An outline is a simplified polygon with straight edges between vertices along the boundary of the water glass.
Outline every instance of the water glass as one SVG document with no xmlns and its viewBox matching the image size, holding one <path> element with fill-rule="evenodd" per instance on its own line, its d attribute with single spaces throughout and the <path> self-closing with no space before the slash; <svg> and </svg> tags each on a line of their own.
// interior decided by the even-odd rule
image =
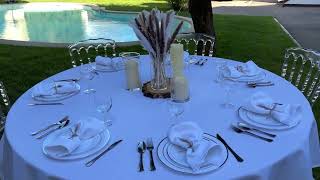
<svg viewBox="0 0 320 180">
<path fill-rule="evenodd" d="M 98 96 L 96 95 L 94 99 L 94 103 L 96 108 L 96 111 L 101 114 L 103 120 L 108 126 L 112 125 L 112 120 L 113 120 L 111 116 L 110 111 L 112 108 L 112 98 L 108 96 L 102 96 L 104 97 Z"/>
<path fill-rule="evenodd" d="M 126 89 L 132 91 L 140 90 L 141 87 L 141 83 L 139 69 L 139 62 L 140 54 L 135 52 L 122 52 L 124 53 L 120 53 L 120 58 L 121 56 L 123 60 L 125 65 L 126 79 L 127 85 Z"/>
<path fill-rule="evenodd" d="M 222 63 L 217 66 L 217 70 L 218 74 L 216 80 L 217 83 L 221 86 L 224 91 L 225 95 L 224 101 L 222 104 L 223 107 L 228 108 L 233 108 L 235 105 L 231 102 L 231 98 L 233 95 L 235 91 L 235 85 L 236 85 L 234 81 L 230 80 L 229 78 L 224 76 L 224 73 L 227 67 L 227 63 Z"/>
<path fill-rule="evenodd" d="M 83 92 L 87 94 L 95 92 L 95 89 L 94 89 L 90 87 L 91 81 L 94 77 L 94 73 L 95 71 L 92 65 L 90 64 L 84 64 L 80 66 L 80 76 L 83 81 L 86 85 L 85 84 L 86 88 Z"/>
<path fill-rule="evenodd" d="M 185 103 L 176 102 L 171 100 L 169 100 L 167 104 L 169 113 L 170 113 L 171 119 L 173 119 L 175 123 L 177 123 L 179 118 L 184 112 L 185 106 L 184 108 Z"/>
</svg>

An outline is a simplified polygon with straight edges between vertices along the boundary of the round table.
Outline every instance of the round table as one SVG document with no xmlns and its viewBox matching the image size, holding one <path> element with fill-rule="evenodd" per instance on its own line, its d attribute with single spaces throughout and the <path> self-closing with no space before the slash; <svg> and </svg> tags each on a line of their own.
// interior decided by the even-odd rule
<svg viewBox="0 0 320 180">
<path fill-rule="evenodd" d="M 203 66 L 189 65 L 186 72 L 190 87 L 190 100 L 187 104 L 181 118 L 186 121 L 195 121 L 206 133 L 213 134 L 219 133 L 238 154 L 243 158 L 245 162 L 239 163 L 230 153 L 228 160 L 218 171 L 198 176 L 179 173 L 172 170 L 163 165 L 154 153 L 157 170 L 153 172 L 148 171 L 149 159 L 145 158 L 146 172 L 137 172 L 139 157 L 136 149 L 138 142 L 149 137 L 153 138 L 155 145 L 166 137 L 168 129 L 172 123 L 167 107 L 167 100 L 161 99 L 151 99 L 143 96 L 141 92 L 125 90 L 125 75 L 124 71 L 109 73 L 102 73 L 94 79 L 92 85 L 96 90 L 96 96 L 110 95 L 113 99 L 113 107 L 111 111 L 115 119 L 113 124 L 109 129 L 111 133 L 111 139 L 109 143 L 120 139 L 124 141 L 104 156 L 89 168 L 84 165 L 92 156 L 84 159 L 69 161 L 59 161 L 48 158 L 42 152 L 42 141 L 30 136 L 31 132 L 56 121 L 64 116 L 69 115 L 72 123 L 81 117 L 88 115 L 93 107 L 88 94 L 80 93 L 68 99 L 63 100 L 64 105 L 54 106 L 27 106 L 28 103 L 34 102 L 31 96 L 32 90 L 29 90 L 20 97 L 12 107 L 8 115 L 6 123 L 4 157 L 6 179 L 15 180 L 28 179 L 32 180 L 59 179 L 72 179 L 76 180 L 89 179 L 130 180 L 134 179 L 145 180 L 161 180 L 165 179 L 180 180 L 195 179 L 199 180 L 218 179 L 280 179 L 300 180 L 312 179 L 312 167 L 320 166 L 320 153 L 317 127 L 311 107 L 305 97 L 298 89 L 282 78 L 266 70 L 267 79 L 275 83 L 275 86 L 256 88 L 249 88 L 244 84 L 238 83 L 233 101 L 237 107 L 241 106 L 254 92 L 263 91 L 279 102 L 284 103 L 301 104 L 303 108 L 303 118 L 299 125 L 289 130 L 269 131 L 278 135 L 273 142 L 269 143 L 243 134 L 236 134 L 230 127 L 232 122 L 239 120 L 235 109 L 227 109 L 220 106 L 225 97 L 223 89 L 214 81 L 217 74 L 215 69 L 216 65 L 224 61 L 234 64 L 238 62 L 217 58 L 212 58 Z M 148 56 L 141 56 L 140 63 L 141 80 L 145 82 L 150 79 L 150 61 Z M 79 67 L 64 71 L 50 78 L 56 79 L 73 78 L 79 77 Z M 84 84 L 80 80 L 80 85 Z"/>
</svg>

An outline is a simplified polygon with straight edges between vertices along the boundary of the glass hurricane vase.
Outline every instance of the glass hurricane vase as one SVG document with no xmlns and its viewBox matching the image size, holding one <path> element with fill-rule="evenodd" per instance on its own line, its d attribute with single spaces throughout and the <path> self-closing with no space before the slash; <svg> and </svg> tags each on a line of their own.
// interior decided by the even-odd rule
<svg viewBox="0 0 320 180">
<path fill-rule="evenodd" d="M 165 62 L 167 55 L 167 54 L 163 55 L 160 55 L 156 57 L 150 56 L 152 60 L 152 73 L 151 88 L 155 90 L 164 90 L 168 88 L 168 84 L 166 74 L 165 66 Z"/>
</svg>

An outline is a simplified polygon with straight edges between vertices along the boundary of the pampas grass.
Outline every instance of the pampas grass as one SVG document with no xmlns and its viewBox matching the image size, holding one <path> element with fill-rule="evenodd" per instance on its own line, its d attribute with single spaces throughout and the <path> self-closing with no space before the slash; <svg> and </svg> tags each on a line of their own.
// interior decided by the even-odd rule
<svg viewBox="0 0 320 180">
<path fill-rule="evenodd" d="M 164 56 L 169 52 L 170 46 L 174 41 L 181 28 L 183 24 L 183 21 L 180 22 L 177 27 L 173 30 L 175 14 L 174 11 L 169 11 L 165 13 L 160 11 L 156 9 L 152 9 L 150 12 L 146 11 L 142 11 L 130 24 L 136 34 L 142 45 L 150 54 L 154 59 L 158 59 L 162 61 L 164 60 Z"/>
</svg>

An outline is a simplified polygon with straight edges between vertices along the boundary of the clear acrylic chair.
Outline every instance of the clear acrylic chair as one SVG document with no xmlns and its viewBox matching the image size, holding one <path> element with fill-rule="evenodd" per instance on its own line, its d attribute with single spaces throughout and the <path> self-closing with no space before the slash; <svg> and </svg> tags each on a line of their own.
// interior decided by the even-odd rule
<svg viewBox="0 0 320 180">
<path fill-rule="evenodd" d="M 10 102 L 9 97 L 3 83 L 0 81 L 0 112 L 0 139 L 4 131 L 4 128 L 6 120 L 6 115 L 10 108 Z"/>
<path fill-rule="evenodd" d="M 206 34 L 200 33 L 180 33 L 176 38 L 175 42 L 184 45 L 184 50 L 188 52 L 191 55 L 210 56 L 212 56 L 211 57 L 215 55 L 215 37 Z"/>
<path fill-rule="evenodd" d="M 291 83 L 301 90 L 309 101 L 312 106 L 318 99 L 320 92 L 320 53 L 310 49 L 296 48 L 290 48 L 286 50 L 284 60 L 281 71 L 281 76 L 288 80 Z"/>
<path fill-rule="evenodd" d="M 76 43 L 72 44 L 68 47 L 69 49 L 69 54 L 71 58 L 71 62 L 73 67 L 74 67 L 91 62 L 94 62 L 96 56 L 98 55 L 106 57 L 115 57 L 116 55 L 116 44 L 114 40 L 110 39 L 99 38 L 97 39 L 91 39 L 80 41 Z"/>
</svg>

